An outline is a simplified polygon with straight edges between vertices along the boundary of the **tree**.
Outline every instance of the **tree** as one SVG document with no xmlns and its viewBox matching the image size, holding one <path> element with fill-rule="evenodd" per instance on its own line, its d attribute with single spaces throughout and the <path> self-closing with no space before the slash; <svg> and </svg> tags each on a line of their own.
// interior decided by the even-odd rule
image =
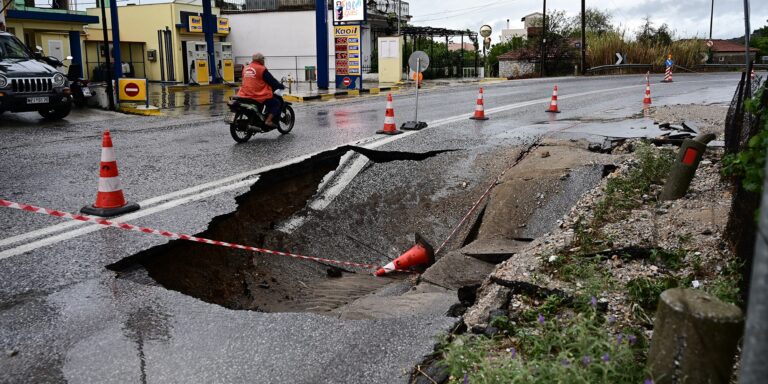
<svg viewBox="0 0 768 384">
<path fill-rule="evenodd" d="M 672 42 L 672 33 L 669 27 L 666 23 L 655 29 L 649 17 L 644 18 L 645 23 L 640 28 L 636 36 L 638 42 L 645 45 L 656 45 L 669 46 Z"/>
<path fill-rule="evenodd" d="M 601 34 L 606 32 L 615 30 L 615 28 L 611 22 L 613 17 L 608 10 L 603 11 L 593 8 L 587 8 L 585 13 L 586 17 L 585 16 L 586 31 L 589 33 Z M 568 28 L 571 36 L 580 36 L 581 32 L 581 11 L 578 15 L 570 19 Z"/>
<path fill-rule="evenodd" d="M 757 61 L 760 62 L 760 57 L 764 56 L 768 56 L 768 19 L 767 21 L 767 25 L 755 31 L 750 41 L 750 46 L 759 49 Z"/>
</svg>

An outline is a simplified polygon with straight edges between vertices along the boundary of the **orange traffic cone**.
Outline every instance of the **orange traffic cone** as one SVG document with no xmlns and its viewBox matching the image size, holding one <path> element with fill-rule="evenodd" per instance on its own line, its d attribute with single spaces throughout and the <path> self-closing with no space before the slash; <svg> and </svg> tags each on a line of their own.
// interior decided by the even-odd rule
<svg viewBox="0 0 768 384">
<path fill-rule="evenodd" d="M 483 88 L 481 87 L 479 91 L 478 97 L 476 103 L 475 111 L 474 112 L 474 116 L 470 117 L 470 119 L 475 120 L 488 120 L 484 113 L 484 105 Z"/>
<path fill-rule="evenodd" d="M 388 99 L 386 108 L 384 125 L 382 130 L 375 132 L 378 134 L 383 134 L 394 135 L 401 134 L 403 131 L 398 130 L 395 123 L 393 105 L 392 95 L 388 93 Z"/>
<path fill-rule="evenodd" d="M 140 208 L 138 204 L 134 203 L 129 203 L 125 200 L 123 192 L 120 185 L 119 175 L 111 138 L 109 131 L 105 130 L 103 136 L 100 169 L 100 175 L 96 202 L 92 205 L 86 206 L 81 209 L 81 213 L 104 217 L 110 217 L 138 210 Z"/>
<path fill-rule="evenodd" d="M 390 263 L 376 271 L 375 276 L 382 276 L 395 270 L 404 270 L 416 266 L 427 266 L 433 264 L 435 260 L 433 247 L 429 244 L 417 233 L 415 237 L 416 243 L 414 246 Z"/>
<path fill-rule="evenodd" d="M 652 102 L 650 88 L 650 83 L 647 79 L 646 85 L 645 96 L 643 102 L 645 104 L 650 105 Z"/>
<path fill-rule="evenodd" d="M 557 113 L 561 113 L 558 109 L 557 101 L 558 93 L 558 89 L 557 85 L 555 85 L 553 91 L 551 102 L 549 108 L 546 112 Z"/>
</svg>

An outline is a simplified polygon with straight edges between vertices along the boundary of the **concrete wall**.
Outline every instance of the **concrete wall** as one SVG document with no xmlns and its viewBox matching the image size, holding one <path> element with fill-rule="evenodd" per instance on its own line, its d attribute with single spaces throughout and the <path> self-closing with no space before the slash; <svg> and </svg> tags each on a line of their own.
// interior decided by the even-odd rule
<svg viewBox="0 0 768 384">
<path fill-rule="evenodd" d="M 535 70 L 535 64 L 523 61 L 505 60 L 499 61 L 499 76 L 507 78 L 524 76 L 533 73 Z"/>
<path fill-rule="evenodd" d="M 292 78 L 305 82 L 304 71 L 305 66 L 317 66 L 315 35 L 315 11 L 303 11 L 289 12 L 266 12 L 225 15 L 229 18 L 232 31 L 226 40 L 232 43 L 236 64 L 247 64 L 253 52 L 260 52 L 266 56 L 266 64 L 270 71 L 278 80 L 290 74 Z M 329 79 L 333 82 L 335 78 L 334 41 L 333 36 L 332 11 L 328 11 L 329 26 L 328 30 L 329 54 L 328 61 L 330 70 Z M 362 62 L 365 67 L 370 66 L 372 48 L 370 28 L 363 26 L 361 38 L 363 42 L 362 52 L 363 58 Z"/>
</svg>

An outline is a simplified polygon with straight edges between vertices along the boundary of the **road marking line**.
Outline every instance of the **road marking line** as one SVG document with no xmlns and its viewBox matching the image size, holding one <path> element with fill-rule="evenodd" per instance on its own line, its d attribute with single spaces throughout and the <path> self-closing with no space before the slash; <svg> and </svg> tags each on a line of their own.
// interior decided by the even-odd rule
<svg viewBox="0 0 768 384">
<path fill-rule="evenodd" d="M 253 170 L 244 172 L 225 178 L 145 200 L 138 203 L 144 207 L 169 199 L 180 198 L 155 207 L 117 218 L 125 221 L 131 218 L 142 217 L 176 207 L 183 204 L 219 194 L 233 189 L 233 186 L 222 185 L 303 161 L 316 155 L 334 149 L 327 149 L 289 159 L 279 163 Z M 59 234 L 56 236 L 23 245 L 0 252 L 0 260 L 9 257 L 99 230 L 100 226 L 91 226 Z M 0 246 L 12 244 L 62 231 L 82 223 L 62 223 L 57 225 L 44 228 L 1 240 Z M 381 139 L 377 136 L 373 136 L 341 145 L 356 145 L 369 149 L 374 149 L 417 133 L 420 131 L 408 131 L 403 134 L 391 136 Z M 548 102 L 550 97 L 512 104 L 485 110 L 488 115 Z M 630 86 L 598 90 L 562 96 L 559 99 L 568 99 L 609 92 L 613 92 L 644 87 L 644 83 Z M 429 123 L 429 127 L 433 128 L 468 119 L 474 113 L 468 113 L 437 120 Z M 731 79 L 682 82 L 683 84 L 734 81 Z M 216 186 L 220 187 L 204 192 L 200 195 L 185 198 L 181 197 Z M 235 184 L 239 185 L 244 182 L 251 183 L 256 181 L 248 180 Z"/>
<path fill-rule="evenodd" d="M 247 179 L 231 185 L 207 191 L 200 194 L 190 196 L 161 204 L 148 209 L 144 209 L 127 215 L 121 216 L 117 219 L 111 220 L 117 222 L 127 222 L 147 216 L 191 202 L 200 200 L 233 190 L 248 187 L 257 180 Z M 81 228 L 37 241 L 25 244 L 8 250 L 0 252 L 0 260 L 22 254 L 38 248 L 43 247 L 67 240 L 105 228 L 95 223 L 84 228 Z"/>
</svg>

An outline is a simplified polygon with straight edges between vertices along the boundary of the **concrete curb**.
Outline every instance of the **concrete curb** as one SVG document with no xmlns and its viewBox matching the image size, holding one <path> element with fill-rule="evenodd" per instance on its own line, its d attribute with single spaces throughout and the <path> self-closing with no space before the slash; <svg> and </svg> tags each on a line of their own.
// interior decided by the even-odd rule
<svg viewBox="0 0 768 384">
<path fill-rule="evenodd" d="M 143 106 L 127 105 L 120 105 L 118 109 L 119 112 L 129 114 L 145 116 L 161 116 L 161 109 L 153 106 L 146 108 L 142 105 Z"/>
<path fill-rule="evenodd" d="M 396 91 L 400 90 L 400 87 L 396 86 L 390 87 L 376 87 L 368 89 L 358 90 L 353 90 L 337 91 L 333 93 L 303 96 L 299 95 L 286 95 L 282 97 L 287 101 L 301 103 L 311 101 L 329 101 L 341 97 L 347 98 L 350 97 L 359 97 L 367 94 L 374 95 L 380 94 L 381 92 Z"/>
</svg>

